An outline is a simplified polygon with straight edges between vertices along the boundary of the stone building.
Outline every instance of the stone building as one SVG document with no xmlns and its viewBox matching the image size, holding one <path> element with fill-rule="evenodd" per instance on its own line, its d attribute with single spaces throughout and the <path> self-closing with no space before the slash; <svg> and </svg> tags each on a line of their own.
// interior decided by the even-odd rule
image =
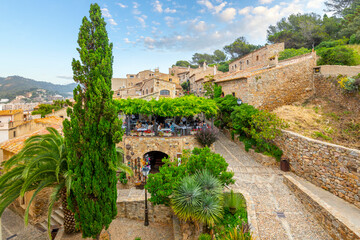
<svg viewBox="0 0 360 240">
<path fill-rule="evenodd" d="M 23 110 L 19 109 L 17 110 L 1 110 L 0 113 L 0 142 L 4 142 L 5 141 L 13 138 L 17 136 L 18 136 L 17 133 L 16 128 L 24 122 L 24 117 Z"/>
<path fill-rule="evenodd" d="M 244 70 L 230 73 L 220 77 L 214 82 L 221 86 L 225 95 L 230 94 L 240 99 L 244 102 L 259 108 L 271 110 L 279 106 L 290 104 L 296 102 L 300 102 L 308 98 L 313 95 L 314 88 L 313 75 L 317 57 L 315 52 L 303 55 L 281 61 L 274 66 L 254 68 L 250 71 Z"/>
<path fill-rule="evenodd" d="M 229 65 L 229 71 L 230 73 L 248 69 L 255 67 L 264 66 L 269 66 L 274 65 L 277 59 L 276 59 L 279 53 L 285 49 L 284 44 L 285 43 L 278 43 L 276 44 L 268 45 L 263 47 L 244 56 L 231 62 Z"/>
<path fill-rule="evenodd" d="M 173 98 L 179 95 L 181 89 L 181 85 L 161 79 L 156 78 L 147 79 L 142 81 L 131 87 L 117 90 L 114 93 L 114 98 L 144 98 L 149 99 L 153 98 L 157 99 L 160 97 L 169 97 Z"/>
<path fill-rule="evenodd" d="M 161 79 L 166 81 L 178 83 L 178 78 L 169 74 L 163 73 L 160 72 L 158 68 L 154 70 L 156 71 L 146 70 L 138 72 L 140 73 L 134 74 L 128 74 L 127 73 L 126 78 L 112 78 L 112 90 L 115 91 L 121 89 L 127 88 L 131 88 L 137 85 L 137 84 L 149 79 L 156 78 Z"/>
</svg>

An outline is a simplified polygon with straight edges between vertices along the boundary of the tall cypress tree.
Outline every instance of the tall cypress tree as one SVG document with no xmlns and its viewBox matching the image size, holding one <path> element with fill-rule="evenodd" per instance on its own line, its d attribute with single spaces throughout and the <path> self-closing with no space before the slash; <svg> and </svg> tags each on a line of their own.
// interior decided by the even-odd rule
<svg viewBox="0 0 360 240">
<path fill-rule="evenodd" d="M 76 102 L 72 109 L 67 110 L 71 120 L 64 120 L 64 130 L 66 145 L 68 149 L 69 168 L 74 172 L 74 178 L 71 184 L 71 191 L 69 198 L 69 206 L 75 213 L 75 217 L 84 237 L 98 238 L 103 228 L 108 228 L 117 213 L 116 201 L 117 197 L 115 164 L 116 166 L 116 148 L 115 143 L 121 141 L 123 131 L 121 131 L 121 122 L 117 117 L 116 109 L 112 97 L 111 85 L 113 56 L 112 55 L 112 43 L 109 43 L 105 22 L 101 15 L 100 7 L 94 3 L 90 7 L 90 20 L 83 18 L 78 38 L 80 60 L 73 59 L 72 64 L 74 81 L 80 84 L 74 89 L 74 98 Z"/>
</svg>

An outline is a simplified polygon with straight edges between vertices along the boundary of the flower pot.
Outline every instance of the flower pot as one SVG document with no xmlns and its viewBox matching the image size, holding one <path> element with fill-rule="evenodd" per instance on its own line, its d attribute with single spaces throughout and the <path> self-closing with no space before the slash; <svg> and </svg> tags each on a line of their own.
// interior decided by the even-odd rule
<svg viewBox="0 0 360 240">
<path fill-rule="evenodd" d="M 284 171 L 285 172 L 291 171 L 290 170 L 290 165 L 288 160 L 287 159 L 283 159 L 282 161 L 281 159 L 280 166 L 280 170 Z"/>
</svg>

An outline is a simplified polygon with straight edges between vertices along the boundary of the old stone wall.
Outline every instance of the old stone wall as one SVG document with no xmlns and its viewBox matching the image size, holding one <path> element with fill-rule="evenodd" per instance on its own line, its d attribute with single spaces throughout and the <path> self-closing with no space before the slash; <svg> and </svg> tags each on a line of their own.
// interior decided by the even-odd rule
<svg viewBox="0 0 360 240">
<path fill-rule="evenodd" d="M 330 76 L 334 76 L 343 75 L 349 76 L 349 77 L 358 75 L 360 72 L 360 66 L 350 66 L 332 65 L 321 65 L 323 66 L 319 66 L 320 70 L 320 74 L 326 77 Z"/>
<path fill-rule="evenodd" d="M 191 150 L 195 147 L 202 147 L 197 141 L 194 136 L 188 135 L 190 136 L 174 137 L 150 137 L 124 136 L 123 141 L 116 145 L 124 150 L 124 161 L 127 165 L 133 169 L 136 179 L 141 179 L 141 175 L 140 171 L 143 166 L 141 162 L 147 152 L 154 151 L 159 151 L 164 153 L 168 155 L 172 159 L 176 158 L 182 154 L 183 150 L 187 149 Z"/>
<path fill-rule="evenodd" d="M 117 217 L 120 218 L 127 218 L 136 220 L 140 220 L 144 221 L 145 202 L 144 199 L 140 199 L 142 200 L 134 200 L 136 201 L 130 200 L 118 202 L 117 203 L 118 214 Z M 149 222 L 166 223 L 172 223 L 172 218 L 173 214 L 171 208 L 164 205 L 153 205 L 152 203 L 148 202 L 149 220 Z"/>
<path fill-rule="evenodd" d="M 313 81 L 313 69 L 316 64 L 315 55 L 311 58 L 303 58 L 302 60 L 295 63 L 274 68 L 251 76 L 247 79 L 248 83 L 248 98 L 246 102 L 261 109 L 272 110 L 280 106 L 291 104 L 295 102 L 302 102 L 312 96 L 314 88 Z"/>
<path fill-rule="evenodd" d="M 327 77 L 321 74 L 314 74 L 315 97 L 322 98 L 334 103 L 339 106 L 343 107 L 345 109 L 356 112 L 360 111 L 360 94 L 356 93 L 347 93 L 339 87 L 338 81 L 336 77 Z"/>
<path fill-rule="evenodd" d="M 352 225 L 345 222 L 343 218 L 338 218 L 334 212 L 331 207 L 324 203 L 321 203 L 321 199 L 318 198 L 298 185 L 296 183 L 292 178 L 288 176 L 284 176 L 283 181 L 303 204 L 308 211 L 317 219 L 322 226 L 329 234 L 332 238 L 336 240 L 351 239 L 359 239 L 360 235 L 358 235 L 358 231 L 350 227 Z"/>
<path fill-rule="evenodd" d="M 351 203 L 360 208 L 360 150 L 353 149 L 308 138 L 296 133 L 288 131 L 283 131 L 283 136 L 276 139 L 276 143 L 283 151 L 285 157 L 289 158 L 291 169 L 294 173 L 319 187 L 329 191 L 335 195 Z"/>
</svg>

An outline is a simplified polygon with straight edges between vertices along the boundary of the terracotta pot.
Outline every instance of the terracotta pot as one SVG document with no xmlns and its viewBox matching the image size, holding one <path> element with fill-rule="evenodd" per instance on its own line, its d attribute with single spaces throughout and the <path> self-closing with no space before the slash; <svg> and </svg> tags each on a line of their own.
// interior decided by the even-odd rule
<svg viewBox="0 0 360 240">
<path fill-rule="evenodd" d="M 280 169 L 285 172 L 291 171 L 290 170 L 290 165 L 288 160 L 284 159 L 285 160 L 281 160 L 280 165 Z"/>
</svg>

